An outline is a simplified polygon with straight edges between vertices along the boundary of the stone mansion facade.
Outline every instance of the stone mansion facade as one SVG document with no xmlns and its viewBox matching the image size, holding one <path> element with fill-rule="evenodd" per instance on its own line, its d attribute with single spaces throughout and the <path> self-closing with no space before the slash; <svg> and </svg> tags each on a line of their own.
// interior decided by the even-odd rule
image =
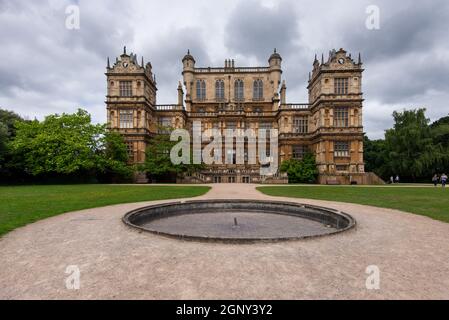
<svg viewBox="0 0 449 320">
<path fill-rule="evenodd" d="M 282 58 L 276 51 L 269 57 L 267 66 L 257 67 L 236 67 L 234 60 L 226 60 L 223 67 L 197 67 L 195 59 L 189 52 L 182 58 L 182 69 L 183 82 L 178 85 L 177 103 L 169 105 L 157 105 L 156 100 L 157 86 L 151 63 L 138 62 L 136 55 L 126 53 L 126 47 L 124 53 L 111 65 L 108 58 L 107 73 L 107 93 L 106 102 L 109 128 L 122 133 L 128 146 L 130 162 L 136 164 L 144 162 L 146 145 L 154 135 L 161 134 L 160 127 L 166 127 L 191 129 L 193 121 L 201 120 L 203 129 L 269 129 L 274 128 L 279 130 L 279 164 L 290 158 L 300 159 L 308 151 L 315 155 L 319 173 L 319 183 L 327 184 L 372 183 L 373 176 L 364 173 L 362 106 L 363 102 L 362 83 L 363 70 L 360 54 L 356 62 L 344 49 L 331 51 L 327 60 L 315 58 L 308 82 L 309 101 L 305 103 L 287 103 L 286 84 L 282 79 Z M 183 182 L 214 183 L 276 183 L 287 182 L 285 175 L 260 176 L 260 164 L 250 165 L 245 163 L 241 165 L 233 164 L 210 165 L 204 170 L 185 178 Z M 223 151 L 223 158 L 229 155 L 233 150 Z"/>
</svg>

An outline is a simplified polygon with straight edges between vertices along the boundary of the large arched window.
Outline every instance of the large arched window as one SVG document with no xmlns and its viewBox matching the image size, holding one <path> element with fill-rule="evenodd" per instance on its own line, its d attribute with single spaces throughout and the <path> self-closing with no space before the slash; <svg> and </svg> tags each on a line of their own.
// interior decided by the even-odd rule
<svg viewBox="0 0 449 320">
<path fill-rule="evenodd" d="M 235 95 L 235 100 L 238 101 L 243 101 L 244 99 L 244 84 L 243 80 L 239 79 L 238 78 L 235 82 L 235 91 L 234 89 Z"/>
<path fill-rule="evenodd" d="M 260 79 L 258 79 L 254 81 L 253 95 L 253 99 L 256 100 L 263 100 L 263 81 Z"/>
<path fill-rule="evenodd" d="M 204 80 L 197 80 L 196 85 L 197 95 L 197 99 L 201 101 L 205 100 L 206 98 L 206 84 Z"/>
<path fill-rule="evenodd" d="M 217 101 L 222 101 L 226 98 L 225 97 L 224 91 L 225 85 L 223 80 L 217 80 L 215 84 L 216 98 Z"/>
</svg>

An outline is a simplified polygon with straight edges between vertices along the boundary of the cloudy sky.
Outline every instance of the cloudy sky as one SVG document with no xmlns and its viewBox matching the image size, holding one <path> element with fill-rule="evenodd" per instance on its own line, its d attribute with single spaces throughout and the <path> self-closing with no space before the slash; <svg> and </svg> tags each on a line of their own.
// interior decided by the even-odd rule
<svg viewBox="0 0 449 320">
<path fill-rule="evenodd" d="M 287 98 L 290 103 L 307 101 L 307 78 L 315 54 L 327 53 L 334 48 L 343 48 L 355 55 L 361 52 L 366 71 L 363 79 L 365 99 L 364 108 L 365 129 L 371 139 L 382 137 L 384 130 L 392 125 L 391 112 L 406 108 L 426 107 L 432 120 L 449 114 L 449 0 L 415 1 L 399 1 L 353 0 L 349 1 L 285 0 L 277 1 L 235 0 L 179 1 L 133 0 L 123 1 L 111 0 L 79 1 L 59 0 L 0 0 L 0 108 L 9 109 L 31 119 L 51 113 L 73 112 L 79 107 L 86 108 L 97 122 L 105 122 L 105 68 L 108 55 L 113 60 L 122 52 L 124 44 L 131 51 L 151 62 L 158 81 L 158 104 L 177 103 L 176 87 L 181 78 L 182 58 L 189 48 L 200 66 L 222 66 L 225 58 L 234 58 L 237 66 L 265 65 L 275 46 L 283 58 L 284 77 L 287 83 Z M 380 8 L 380 30 L 371 30 L 366 27 L 367 9 L 371 4 Z M 67 14 L 66 10 L 68 5 L 78 5 L 80 12 L 80 28 L 71 30 L 66 27 Z"/>
</svg>

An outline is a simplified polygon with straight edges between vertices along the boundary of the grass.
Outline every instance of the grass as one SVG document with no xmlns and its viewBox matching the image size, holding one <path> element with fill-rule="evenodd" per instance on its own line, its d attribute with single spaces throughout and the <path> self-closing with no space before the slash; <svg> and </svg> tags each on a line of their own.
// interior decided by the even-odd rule
<svg viewBox="0 0 449 320">
<path fill-rule="evenodd" d="M 108 185 L 54 185 L 50 186 L 22 186 L 6 187 L 0 186 L 0 236 L 17 228 L 46 218 L 67 212 L 104 206 L 116 204 L 169 199 L 186 198 L 198 196 L 206 193 L 211 188 L 200 186 L 131 186 Z"/>
<path fill-rule="evenodd" d="M 383 187 L 343 186 L 271 186 L 256 188 L 263 193 L 272 196 L 276 196 L 325 200 L 352 203 L 395 209 L 429 217 L 431 218 L 449 223 L 449 189 L 426 187 L 413 187 L 387 186 Z"/>
</svg>

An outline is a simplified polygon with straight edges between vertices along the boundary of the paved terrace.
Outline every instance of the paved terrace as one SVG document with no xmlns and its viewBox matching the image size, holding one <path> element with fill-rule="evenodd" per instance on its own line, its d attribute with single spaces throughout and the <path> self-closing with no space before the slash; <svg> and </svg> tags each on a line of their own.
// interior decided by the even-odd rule
<svg viewBox="0 0 449 320">
<path fill-rule="evenodd" d="M 270 244 L 231 245 L 215 243 L 184 242 L 139 232 L 125 226 L 120 219 L 127 211 L 149 204 L 169 202 L 174 200 L 118 205 L 69 213 L 47 219 L 16 230 L 0 239 L 1 266 L 0 271 L 0 298 L 5 299 L 352 299 L 449 299 L 449 225 L 420 216 L 392 210 L 352 204 L 290 198 L 285 200 L 330 207 L 344 211 L 356 218 L 358 225 L 356 229 L 336 236 L 293 242 Z M 283 200 L 266 196 L 256 191 L 256 185 L 215 185 L 209 193 L 196 199 L 238 198 L 267 200 L 272 199 Z M 81 288 L 77 292 L 65 288 L 67 265 L 78 265 L 81 271 Z M 377 265 L 381 272 L 380 290 L 367 290 L 365 269 L 370 265 Z"/>
</svg>

